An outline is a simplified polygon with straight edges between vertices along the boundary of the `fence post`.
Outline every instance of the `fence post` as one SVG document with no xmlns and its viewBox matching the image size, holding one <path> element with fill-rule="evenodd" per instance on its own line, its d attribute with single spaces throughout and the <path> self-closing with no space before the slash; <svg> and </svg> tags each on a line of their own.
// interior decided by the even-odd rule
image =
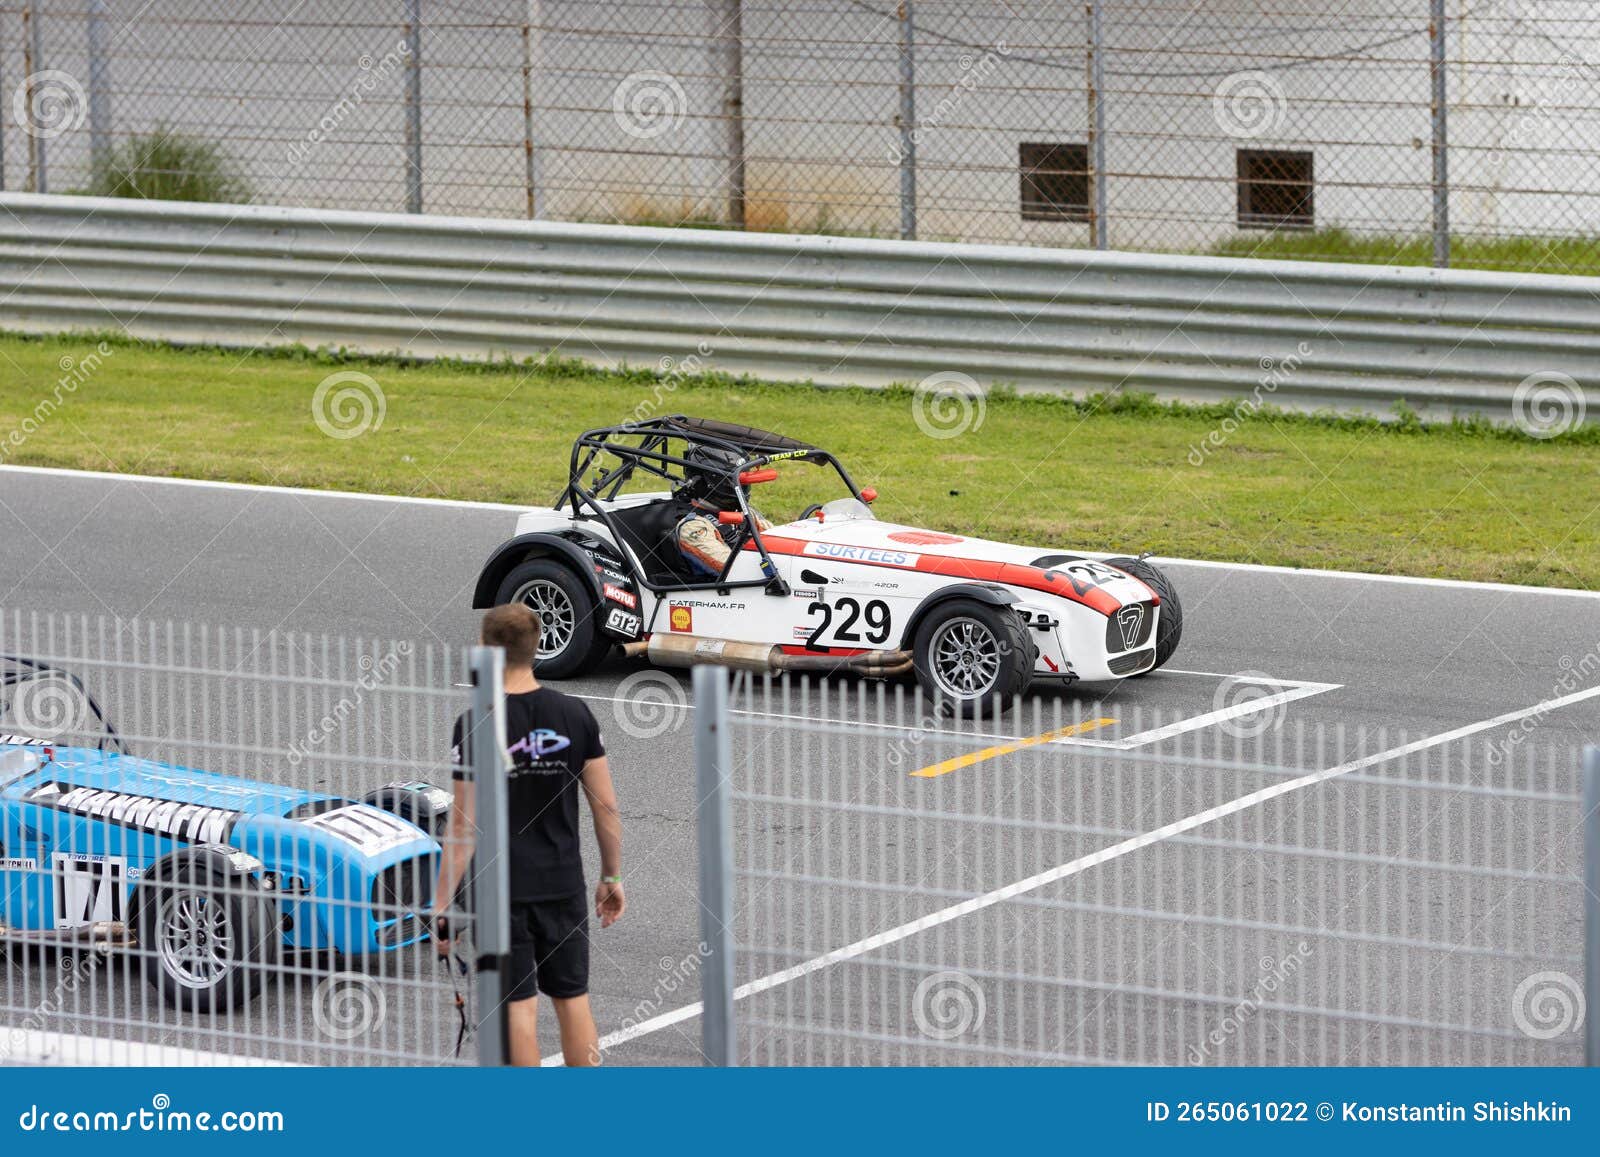
<svg viewBox="0 0 1600 1157">
<path fill-rule="evenodd" d="M 86 19 L 88 67 L 88 114 L 90 137 L 91 171 L 97 173 L 103 170 L 109 159 L 111 123 L 111 104 L 106 37 L 104 0 L 89 0 Z"/>
<path fill-rule="evenodd" d="M 1089 70 L 1088 83 L 1089 123 L 1089 163 L 1092 170 L 1090 197 L 1091 231 L 1094 247 L 1102 251 L 1109 246 L 1106 213 L 1104 91 L 1102 0 L 1091 0 L 1087 8 L 1089 31 Z"/>
<path fill-rule="evenodd" d="M 914 35 L 912 0 L 901 0 L 898 11 L 901 28 L 899 67 L 900 190 L 900 238 L 914 241 L 917 233 L 917 216 L 916 91 Z"/>
<path fill-rule="evenodd" d="M 406 36 L 410 49 L 406 78 L 405 140 L 406 148 L 406 205 L 408 213 L 419 214 L 423 211 L 421 44 L 422 22 L 421 0 L 407 0 Z"/>
<path fill-rule="evenodd" d="M 722 667 L 701 664 L 693 669 L 697 817 L 699 852 L 700 927 L 704 965 L 702 972 L 702 1049 L 708 1065 L 727 1067 L 737 1064 L 734 1016 L 733 904 L 733 883 L 730 792 L 731 744 L 728 721 L 729 673 Z"/>
<path fill-rule="evenodd" d="M 475 787 L 477 835 L 472 871 L 476 921 L 479 1064 L 497 1066 L 510 1063 L 506 992 L 510 953 L 507 788 L 504 703 L 504 651 L 496 647 L 474 646 L 469 657 L 472 679 L 469 725 L 468 759 Z"/>
<path fill-rule="evenodd" d="M 1447 88 L 1446 30 L 1446 0 L 1431 0 L 1430 37 L 1430 70 L 1432 86 L 1431 108 L 1432 117 L 1433 201 L 1432 219 L 1433 241 L 1433 265 L 1438 268 L 1448 268 L 1450 260 Z"/>
<path fill-rule="evenodd" d="M 545 211 L 538 168 L 540 161 L 539 153 L 535 146 L 535 129 L 534 98 L 536 69 L 542 64 L 542 16 L 540 0 L 528 0 L 525 24 L 522 31 L 523 47 L 523 99 L 526 196 L 526 212 L 529 220 L 542 219 Z"/>
<path fill-rule="evenodd" d="M 22 37 L 25 98 L 30 109 L 34 108 L 36 81 L 36 75 L 43 70 L 41 36 L 39 14 L 36 0 L 29 0 L 22 13 L 24 26 Z M 28 139 L 29 176 L 26 190 L 38 193 L 48 193 L 47 148 L 44 135 L 36 129 L 27 133 Z"/>
<path fill-rule="evenodd" d="M 715 66 L 714 75 L 720 76 L 722 87 L 720 110 L 724 133 L 724 154 L 727 160 L 728 198 L 727 202 L 728 224 L 741 230 L 746 227 L 745 150 L 743 106 L 743 69 L 742 0 L 722 0 L 711 9 L 714 25 L 712 29 L 713 43 L 720 48 L 720 63 Z"/>
<path fill-rule="evenodd" d="M 1600 746 L 1590 746 L 1585 751 L 1583 782 L 1584 829 L 1585 995 L 1585 1061 L 1589 1067 L 1600 1067 Z"/>
</svg>

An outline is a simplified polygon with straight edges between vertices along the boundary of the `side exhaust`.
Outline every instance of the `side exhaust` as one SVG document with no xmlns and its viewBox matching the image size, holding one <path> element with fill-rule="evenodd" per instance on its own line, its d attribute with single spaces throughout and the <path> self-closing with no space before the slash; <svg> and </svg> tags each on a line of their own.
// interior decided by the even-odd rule
<svg viewBox="0 0 1600 1157">
<path fill-rule="evenodd" d="M 671 667 L 691 667 L 698 664 L 712 664 L 755 673 L 801 672 L 816 673 L 852 673 L 873 678 L 889 678 L 912 672 L 913 656 L 907 651 L 876 651 L 855 655 L 809 654 L 791 655 L 772 645 L 732 642 L 682 634 L 655 633 L 649 640 L 625 644 L 622 651 L 630 657 L 646 657 L 657 665 Z"/>
</svg>

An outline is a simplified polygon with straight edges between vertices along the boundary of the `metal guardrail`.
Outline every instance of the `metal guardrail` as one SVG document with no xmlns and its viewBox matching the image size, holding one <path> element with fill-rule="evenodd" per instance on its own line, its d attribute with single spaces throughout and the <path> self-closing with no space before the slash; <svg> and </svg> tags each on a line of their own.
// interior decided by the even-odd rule
<svg viewBox="0 0 1600 1157">
<path fill-rule="evenodd" d="M 681 365 L 832 384 L 914 382 L 933 374 L 964 374 L 982 383 L 1079 392 L 1134 388 L 1173 398 L 1387 411 L 1401 398 L 1429 417 L 1474 412 L 1509 418 L 1519 382 L 1563 381 L 1571 402 L 1600 411 L 1600 279 L 1553 276 L 872 240 L 5 194 L 0 196 L 0 325 L 21 329 L 122 328 L 138 336 L 239 345 L 298 342 L 419 355 L 526 356 L 551 351 L 610 364 Z"/>
</svg>

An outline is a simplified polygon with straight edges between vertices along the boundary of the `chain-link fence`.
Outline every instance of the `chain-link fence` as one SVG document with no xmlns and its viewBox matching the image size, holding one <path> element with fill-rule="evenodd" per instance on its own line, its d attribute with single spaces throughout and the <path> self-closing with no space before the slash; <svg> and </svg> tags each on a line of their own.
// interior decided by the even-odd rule
<svg viewBox="0 0 1600 1157">
<path fill-rule="evenodd" d="M 399 642 L 8 613 L 0 621 L 0 935 L 6 985 L 0 1001 L 0 1063 L 139 1064 L 447 1064 L 478 1059 L 476 983 L 457 958 L 442 962 L 424 936 L 447 822 L 451 725 L 468 700 L 463 655 Z M 457 925 L 471 939 L 469 916 Z"/>
<path fill-rule="evenodd" d="M 879 685 L 735 686 L 724 775 L 701 773 L 706 814 L 727 794 L 731 891 L 730 913 L 737 965 L 730 984 L 739 1064 L 789 1065 L 1082 1063 L 1188 1065 L 1539 1065 L 1583 1063 L 1583 805 L 1578 751 L 1537 744 L 1519 730 L 1472 728 L 1438 737 L 1297 722 L 1288 712 L 1290 686 L 1251 675 L 1226 678 L 1191 717 L 1033 697 L 1001 720 L 954 722 L 919 697 Z"/>
<path fill-rule="evenodd" d="M 1549 271 L 1600 269 L 1600 13 L 1582 0 L 1279 0 L 1234 4 L 1131 0 L 990 4 L 969 0 L 811 0 L 799 4 L 725 0 L 636 0 L 599 6 L 563 0 L 238 0 L 6 0 L 0 7 L 0 83 L 6 99 L 3 187 L 14 190 L 172 191 L 159 178 L 197 175 L 184 195 L 300 205 L 1032 244 L 1464 264 Z"/>
</svg>

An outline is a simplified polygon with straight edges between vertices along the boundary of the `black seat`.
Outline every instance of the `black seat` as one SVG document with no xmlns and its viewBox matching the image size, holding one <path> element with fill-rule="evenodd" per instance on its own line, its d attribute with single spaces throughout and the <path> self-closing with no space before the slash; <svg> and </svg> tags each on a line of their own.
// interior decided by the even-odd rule
<svg viewBox="0 0 1600 1157">
<path fill-rule="evenodd" d="M 614 511 L 611 516 L 613 525 L 645 569 L 645 577 L 655 583 L 673 583 L 697 577 L 680 551 L 677 542 L 677 524 L 691 511 L 689 505 L 671 499 Z"/>
</svg>

